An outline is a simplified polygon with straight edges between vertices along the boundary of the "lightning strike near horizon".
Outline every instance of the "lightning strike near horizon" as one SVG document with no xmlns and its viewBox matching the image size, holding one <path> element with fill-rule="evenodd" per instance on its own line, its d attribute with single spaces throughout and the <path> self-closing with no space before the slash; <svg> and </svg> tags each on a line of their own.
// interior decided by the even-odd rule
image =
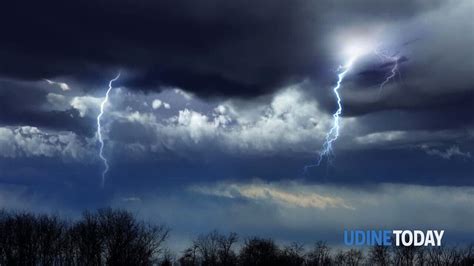
<svg viewBox="0 0 474 266">
<path fill-rule="evenodd" d="M 101 186 L 103 187 L 105 183 L 105 177 L 109 169 L 109 167 L 107 159 L 104 155 L 103 153 L 104 145 L 104 141 L 102 136 L 101 119 L 104 114 L 105 109 L 105 105 L 108 103 L 109 95 L 109 94 L 113 87 L 112 88 L 112 83 L 117 80 L 118 80 L 120 76 L 120 72 L 119 72 L 116 77 L 109 81 L 109 85 L 104 98 L 100 106 L 100 112 L 98 116 L 97 117 L 97 133 L 99 144 L 100 142 L 99 156 L 103 162 L 104 166 L 104 171 L 103 169 L 102 175 Z"/>
<path fill-rule="evenodd" d="M 319 166 L 324 158 L 329 156 L 331 154 L 333 142 L 336 141 L 339 136 L 340 123 L 340 115 L 342 114 L 343 108 L 342 103 L 342 99 L 339 93 L 339 90 L 345 77 L 350 70 L 353 64 L 358 56 L 354 56 L 344 65 L 337 68 L 342 71 L 338 75 L 338 80 L 336 84 L 333 88 L 333 92 L 337 100 L 337 109 L 333 115 L 333 124 L 330 130 L 327 132 L 325 141 L 322 148 L 319 152 L 319 158 L 316 164 L 312 165 L 305 166 L 305 171 L 311 167 Z"/>
</svg>

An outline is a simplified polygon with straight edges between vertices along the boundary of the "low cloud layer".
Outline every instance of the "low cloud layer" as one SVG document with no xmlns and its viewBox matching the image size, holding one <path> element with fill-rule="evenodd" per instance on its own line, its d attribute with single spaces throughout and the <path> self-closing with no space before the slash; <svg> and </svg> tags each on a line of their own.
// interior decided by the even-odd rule
<svg viewBox="0 0 474 266">
<path fill-rule="evenodd" d="M 306 165 L 315 163 L 327 132 L 332 125 L 332 116 L 324 111 L 319 101 L 308 92 L 308 81 L 282 88 L 273 95 L 250 100 L 224 99 L 205 100 L 176 88 L 168 88 L 160 93 L 136 93 L 124 87 L 117 87 L 112 90 L 102 121 L 106 156 L 111 158 L 111 164 L 138 163 L 141 159 L 150 164 L 147 169 L 162 168 L 161 164 L 180 165 L 185 161 L 203 169 L 207 165 L 226 165 L 238 158 L 245 168 L 253 171 L 233 172 L 228 175 L 250 178 L 255 175 L 269 175 L 271 171 L 282 172 L 282 176 L 287 174 L 298 175 Z M 395 182 L 401 179 L 424 184 L 435 177 L 443 184 L 470 184 L 468 177 L 474 166 L 470 157 L 474 132 L 469 126 L 460 130 L 451 128 L 425 129 L 407 114 L 400 115 L 392 114 L 341 118 L 340 138 L 335 143 L 330 171 L 339 171 L 338 179 L 318 168 L 312 168 L 305 175 L 314 176 L 314 180 L 344 180 L 355 183 L 360 176 L 365 180 L 379 180 L 380 171 L 385 171 L 386 162 L 396 160 L 399 167 L 386 179 Z M 69 122 L 58 128 L 21 125 L 3 127 L 2 156 L 8 158 L 47 158 L 84 163 L 100 164 L 97 158 L 96 119 L 103 95 L 82 94 L 80 87 L 63 94 L 58 94 L 57 87 L 39 87 L 43 99 L 31 106 L 45 113 L 70 113 Z M 70 128 L 81 125 L 78 121 L 89 122 L 84 130 L 91 133 L 85 134 Z M 432 162 L 446 170 L 431 170 L 422 166 L 425 162 Z M 34 129 L 35 134 L 20 134 L 24 129 Z M 50 142 L 62 135 L 63 142 Z M 181 172 L 181 166 L 167 173 Z M 446 174 L 449 169 L 455 169 L 450 175 Z M 439 160 L 445 160 L 450 162 L 439 164 Z M 380 163 L 372 164 L 375 157 Z M 258 167 L 251 166 L 252 159 Z M 194 174 L 206 176 L 204 172 Z M 408 173 L 405 169 L 415 169 Z M 352 173 L 349 177 L 344 171 Z M 455 180 L 449 176 L 458 176 Z"/>
<path fill-rule="evenodd" d="M 474 212 L 471 207 L 474 203 L 474 189 L 469 187 L 429 186 L 391 184 L 387 183 L 367 186 L 350 186 L 318 185 L 295 181 L 271 182 L 260 180 L 246 182 L 195 183 L 186 187 L 174 188 L 163 188 L 143 193 L 116 193 L 106 202 L 113 206 L 130 210 L 146 220 L 166 224 L 172 228 L 171 244 L 179 253 L 199 232 L 206 232 L 216 229 L 226 232 L 231 231 L 239 232 L 242 237 L 255 235 L 272 237 L 284 243 L 295 241 L 310 245 L 319 240 L 325 240 L 334 245 L 342 245 L 343 230 L 348 228 L 357 229 L 434 229 L 445 230 L 446 243 L 453 244 L 469 243 L 474 228 L 471 222 Z M 0 207 L 68 214 L 74 216 L 80 215 L 81 211 L 80 207 L 72 208 L 57 200 L 57 195 L 46 196 L 32 193 L 30 189 L 20 186 L 10 186 L 0 189 Z M 352 206 L 347 209 L 346 204 Z"/>
<path fill-rule="evenodd" d="M 145 217 L 152 218 L 179 226 L 177 236 L 184 237 L 189 229 L 187 224 L 181 223 L 182 219 L 192 219 L 194 223 L 202 226 L 201 231 L 217 229 L 225 231 L 236 231 L 246 236 L 254 235 L 273 236 L 282 242 L 301 241 L 309 245 L 318 240 L 328 240 L 331 244 L 342 245 L 342 231 L 348 228 L 357 229 L 392 228 L 415 229 L 445 229 L 447 243 L 468 243 L 471 239 L 470 234 L 474 229 L 470 221 L 474 214 L 470 207 L 474 202 L 474 189 L 469 187 L 423 186 L 412 185 L 382 184 L 371 186 L 348 186 L 314 185 L 294 181 L 288 182 L 265 182 L 261 180 L 255 180 L 249 183 L 239 182 L 227 182 L 193 185 L 188 188 L 188 193 L 180 197 L 156 194 L 142 195 L 139 202 L 125 202 L 117 199 L 114 206 L 119 206 L 143 213 Z"/>
<path fill-rule="evenodd" d="M 280 188 L 274 185 L 256 182 L 255 184 L 225 184 L 227 183 L 220 184 L 214 187 L 206 187 L 200 186 L 190 187 L 191 191 L 206 195 L 229 198 L 233 199 L 237 198 L 241 198 L 258 201 L 262 201 L 291 207 L 312 208 L 322 209 L 331 208 L 341 208 L 354 209 L 345 203 L 343 199 L 336 197 L 327 196 L 315 193 L 309 193 L 300 189 L 294 189 L 294 191 Z"/>
</svg>

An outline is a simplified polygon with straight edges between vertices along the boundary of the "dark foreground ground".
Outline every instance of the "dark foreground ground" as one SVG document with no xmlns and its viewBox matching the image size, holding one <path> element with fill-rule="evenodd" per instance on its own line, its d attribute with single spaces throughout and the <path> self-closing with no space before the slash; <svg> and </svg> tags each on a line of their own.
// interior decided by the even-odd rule
<svg viewBox="0 0 474 266">
<path fill-rule="evenodd" d="M 57 216 L 5 211 L 0 212 L 0 265 L 180 265 L 184 266 L 204 265 L 208 266 L 229 265 L 301 266 L 308 265 L 474 265 L 474 246 L 429 248 L 404 247 L 400 248 L 375 247 L 363 250 L 334 250 L 320 240 L 311 247 L 306 248 L 296 243 L 286 246 L 279 246 L 273 240 L 256 237 L 241 240 L 235 232 L 225 235 L 215 231 L 196 237 L 187 249 L 177 254 L 168 250 L 165 245 L 170 232 L 167 226 L 150 224 L 140 221 L 129 212 L 121 210 L 102 209 L 95 212 L 85 212 L 80 219 L 72 221 Z"/>
</svg>

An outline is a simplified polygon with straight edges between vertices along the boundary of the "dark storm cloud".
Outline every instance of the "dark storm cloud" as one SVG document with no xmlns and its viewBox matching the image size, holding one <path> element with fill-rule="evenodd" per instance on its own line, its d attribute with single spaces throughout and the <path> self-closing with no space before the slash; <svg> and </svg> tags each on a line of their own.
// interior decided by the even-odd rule
<svg viewBox="0 0 474 266">
<path fill-rule="evenodd" d="M 427 8 L 413 16 L 395 20 L 385 19 L 379 20 L 385 27 L 384 32 L 379 45 L 385 55 L 395 58 L 398 62 L 399 73 L 380 90 L 380 85 L 389 75 L 395 61 L 385 60 L 371 52 L 357 59 L 355 64 L 351 71 L 344 81 L 341 90 L 341 94 L 344 101 L 344 116 L 360 116 L 386 110 L 399 110 L 415 113 L 419 111 L 433 111 L 431 121 L 436 117 L 442 122 L 472 124 L 472 120 L 467 115 L 471 109 L 468 103 L 472 101 L 474 83 L 471 77 L 474 67 L 474 54 L 472 50 L 474 43 L 474 29 L 471 16 L 474 7 L 470 1 L 458 1 L 454 2 L 446 2 L 439 8 Z M 325 78 L 317 78 L 313 80 L 316 88 L 314 92 L 319 101 L 329 111 L 335 108 L 334 97 L 331 90 L 337 78 L 335 71 L 328 67 L 332 72 L 326 73 Z M 453 120 L 448 117 L 457 109 L 458 117 Z M 437 116 L 445 111 L 448 115 Z"/>
<path fill-rule="evenodd" d="M 73 131 L 79 134 L 91 136 L 94 130 L 91 126 L 93 121 L 87 118 L 80 117 L 78 110 L 70 108 L 63 110 L 56 110 L 44 107 L 48 104 L 47 99 L 48 91 L 44 89 L 36 83 L 28 82 L 18 82 L 10 80 L 0 80 L 0 125 L 15 126 L 21 126 L 25 125 L 38 127 L 42 127 L 48 129 Z"/>
<path fill-rule="evenodd" d="M 228 1 L 210 0 L 70 0 L 3 0 L 0 8 L 0 206 L 80 213 L 84 209 L 112 205 L 122 208 L 132 204 L 143 205 L 137 212 L 154 219 L 165 217 L 176 234 L 193 231 L 200 233 L 229 224 L 239 232 L 277 236 L 286 241 L 302 241 L 316 235 L 332 241 L 340 233 L 338 221 L 351 226 L 388 224 L 394 227 L 420 227 L 433 224 L 472 236 L 473 196 L 474 104 L 472 1 L 410 0 L 289 0 Z M 333 41 L 334 36 L 359 27 L 366 33 L 380 26 L 386 31 L 380 41 L 389 55 L 397 56 L 401 74 L 379 91 L 379 85 L 394 65 L 371 54 L 360 59 L 345 80 L 340 92 L 343 98 L 343 115 L 340 138 L 334 144 L 334 157 L 326 164 L 303 171 L 304 165 L 315 164 L 336 104 L 332 90 L 337 78 L 337 66 L 345 63 L 340 51 L 353 40 Z M 319 184 L 324 193 L 339 195 L 358 211 L 338 211 L 288 207 L 272 202 L 270 190 L 294 199 L 295 190 L 313 192 Z M 96 116 L 108 82 L 120 68 L 122 75 L 114 85 L 103 119 L 104 153 L 110 166 L 105 187 L 99 188 L 103 166 L 98 156 L 99 145 L 93 137 L 96 129 Z M 247 184 L 264 190 L 263 200 L 235 193 Z M 69 84 L 69 91 L 41 80 L 45 78 Z M 263 179 L 260 185 L 254 182 L 254 176 Z M 423 209 L 436 211 L 430 216 Z M 229 184 L 228 189 L 217 184 Z M 302 180 L 288 183 L 288 179 Z"/>
<path fill-rule="evenodd" d="M 349 3 L 342 1 L 241 1 L 233 2 L 209 1 L 151 1 L 104 0 L 100 1 L 9 1 L 2 4 L 0 18 L 2 37 L 0 48 L 2 61 L 0 71 L 1 75 L 23 79 L 35 79 L 58 76 L 70 76 L 93 83 L 110 72 L 123 67 L 129 74 L 123 84 L 142 89 L 155 89 L 160 85 L 178 86 L 202 95 L 251 96 L 267 93 L 286 83 L 305 78 L 326 68 L 328 60 L 323 43 L 327 33 L 341 25 L 382 19 L 390 21 L 413 16 L 422 11 L 430 10 L 438 5 L 438 1 L 401 1 L 382 2 L 368 0 Z"/>
<path fill-rule="evenodd" d="M 381 131 L 395 131 L 463 129 L 467 125 L 472 128 L 472 79 L 466 79 L 471 72 L 470 34 L 459 35 L 452 27 L 470 33 L 466 2 L 416 1 L 314 1 L 242 1 L 227 3 L 216 1 L 147 1 L 64 1 L 21 1 L 3 3 L 0 13 L 0 29 L 2 33 L 0 44 L 0 75 L 16 81 L 36 81 L 45 77 L 78 85 L 83 91 L 73 88 L 74 96 L 88 97 L 91 90 L 103 87 L 119 68 L 123 70 L 121 79 L 113 85 L 126 85 L 126 90 L 160 90 L 162 85 L 183 88 L 198 96 L 256 97 L 242 100 L 250 106 L 264 105 L 257 96 L 270 94 L 284 86 L 306 80 L 303 90 L 316 97 L 318 102 L 329 113 L 333 111 L 335 102 L 331 89 L 337 77 L 335 70 L 345 59 L 339 57 L 343 43 L 331 42 L 333 35 L 352 27 L 368 28 L 364 32 L 368 32 L 374 26 L 383 25 L 390 34 L 384 34 L 383 44 L 389 46 L 389 54 L 399 56 L 398 63 L 403 77 L 389 82 L 379 97 L 378 86 L 394 63 L 381 61 L 372 55 L 360 60 L 348 76 L 341 91 L 344 101 L 344 116 L 357 116 L 363 134 Z M 0 121 L 6 125 L 29 125 L 71 131 L 92 136 L 95 123 L 91 107 L 83 119 L 79 107 L 60 109 L 43 108 L 46 104 L 46 91 L 33 89 L 21 92 L 11 84 L 2 88 Z M 111 139 L 120 142 L 131 143 L 153 139 L 159 130 L 117 123 L 112 125 Z M 128 107 L 142 113 L 146 112 L 144 103 L 152 104 L 149 98 L 136 103 L 119 104 L 111 99 L 116 111 L 124 112 Z M 306 123 L 306 117 L 291 128 L 291 132 L 298 132 L 297 128 Z M 311 115 L 321 123 L 322 116 L 311 111 Z M 344 132 L 353 137 L 357 135 L 349 130 Z M 212 149 L 217 143 L 213 142 L 205 149 Z M 130 99 L 130 95 L 122 94 L 121 98 Z M 293 106 L 303 103 L 300 99 Z M 193 104 L 189 109 L 198 110 Z M 154 97 L 152 93 L 142 96 Z M 98 106 L 93 101 L 88 104 Z"/>
</svg>

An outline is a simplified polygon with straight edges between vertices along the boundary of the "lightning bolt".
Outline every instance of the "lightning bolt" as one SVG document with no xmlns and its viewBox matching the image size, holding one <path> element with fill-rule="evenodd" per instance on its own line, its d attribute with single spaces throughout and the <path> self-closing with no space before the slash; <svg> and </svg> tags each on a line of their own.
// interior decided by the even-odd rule
<svg viewBox="0 0 474 266">
<path fill-rule="evenodd" d="M 382 92 L 384 87 L 389 81 L 395 77 L 397 73 L 401 73 L 399 71 L 399 57 L 395 56 L 390 56 L 383 53 L 377 50 L 375 50 L 374 53 L 381 58 L 382 58 L 382 60 L 386 62 L 387 61 L 391 62 L 393 65 L 391 69 L 390 73 L 380 85 L 379 88 L 379 97 Z"/>
<path fill-rule="evenodd" d="M 333 92 L 337 100 L 337 109 L 333 115 L 333 124 L 330 130 L 327 132 L 325 141 L 322 148 L 319 152 L 319 158 L 316 164 L 305 166 L 305 171 L 312 167 L 319 166 L 324 158 L 329 156 L 332 152 L 332 148 L 333 144 L 339 136 L 340 123 L 340 116 L 343 110 L 342 103 L 342 99 L 339 93 L 339 90 L 345 77 L 350 70 L 352 66 L 356 60 L 358 56 L 354 56 L 344 65 L 339 67 L 338 71 L 342 70 L 338 75 L 338 80 L 336 84 L 333 88 Z"/>
<path fill-rule="evenodd" d="M 98 140 L 100 144 L 99 152 L 99 156 L 103 162 L 104 166 L 104 171 L 103 169 L 102 175 L 101 186 L 103 187 L 105 183 L 105 177 L 109 169 L 109 167 L 107 159 L 104 155 L 103 153 L 104 145 L 104 141 L 102 135 L 101 119 L 104 114 L 105 108 L 109 98 L 109 94 L 113 87 L 112 88 L 112 83 L 117 80 L 118 80 L 120 76 L 120 72 L 119 72 L 116 77 L 109 81 L 109 85 L 104 98 L 100 106 L 100 112 L 98 116 L 97 117 L 97 132 Z"/>
<path fill-rule="evenodd" d="M 344 79 L 347 74 L 350 70 L 356 60 L 361 54 L 356 52 L 356 55 L 350 58 L 348 62 L 344 65 L 339 67 L 337 71 L 340 71 L 338 75 L 338 80 L 336 84 L 333 88 L 333 92 L 337 100 L 337 109 L 333 115 L 333 124 L 329 131 L 327 132 L 324 144 L 319 152 L 319 157 L 317 163 L 312 165 L 308 165 L 304 167 L 305 173 L 310 168 L 320 166 L 320 165 L 325 157 L 329 157 L 332 153 L 333 149 L 333 143 L 337 140 L 339 136 L 340 123 L 340 117 L 343 111 L 342 100 L 339 91 L 342 85 Z M 380 95 L 385 85 L 397 75 L 397 72 L 400 76 L 399 65 L 400 57 L 394 55 L 392 56 L 386 54 L 376 49 L 372 52 L 381 58 L 385 62 L 389 62 L 393 64 L 389 75 L 385 77 L 385 80 L 380 84 L 379 89 L 379 95 Z"/>
</svg>

